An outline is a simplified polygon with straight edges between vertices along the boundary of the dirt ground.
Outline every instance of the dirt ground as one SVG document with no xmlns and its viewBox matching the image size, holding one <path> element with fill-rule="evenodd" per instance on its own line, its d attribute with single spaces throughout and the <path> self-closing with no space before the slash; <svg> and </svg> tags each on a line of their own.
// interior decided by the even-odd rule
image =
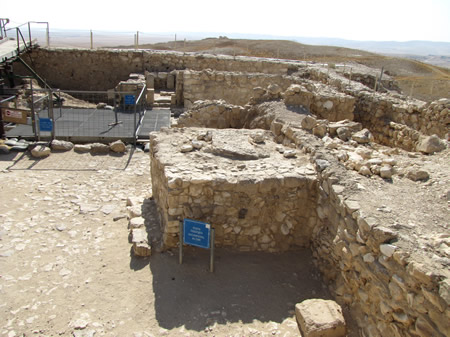
<svg viewBox="0 0 450 337">
<path fill-rule="evenodd" d="M 294 304 L 308 298 L 331 298 L 312 263 L 310 251 L 297 251 L 284 254 L 240 253 L 216 249 L 216 273 L 209 273 L 209 251 L 193 248 L 186 249 L 184 263 L 179 266 L 177 250 L 154 254 L 149 258 L 136 258 L 132 256 L 128 239 L 126 212 L 127 197 L 141 196 L 147 198 L 151 189 L 149 155 L 141 151 L 131 152 L 122 156 L 79 154 L 72 152 L 54 153 L 46 159 L 35 160 L 22 153 L 14 153 L 0 157 L 0 336 L 247 336 L 300 336 L 294 314 Z M 145 215 L 149 227 L 159 226 L 151 200 L 146 200 L 153 212 Z"/>
</svg>

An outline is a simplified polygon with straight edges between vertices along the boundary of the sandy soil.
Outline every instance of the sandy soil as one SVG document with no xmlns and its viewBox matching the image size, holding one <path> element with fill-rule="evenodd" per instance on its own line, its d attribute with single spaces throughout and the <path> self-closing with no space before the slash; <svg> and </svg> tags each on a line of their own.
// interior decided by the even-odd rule
<svg viewBox="0 0 450 337">
<path fill-rule="evenodd" d="M 312 264 L 310 251 L 297 251 L 284 254 L 240 253 L 217 249 L 215 274 L 208 271 L 208 251 L 195 248 L 186 249 L 184 263 L 179 266 L 177 251 L 153 254 L 150 258 L 136 258 L 131 254 L 126 219 L 126 198 L 136 196 L 147 197 L 151 189 L 149 155 L 140 151 L 122 156 L 79 154 L 72 152 L 54 154 L 45 159 L 35 160 L 21 153 L 0 156 L 0 336 L 282 336 L 300 336 L 294 314 L 294 304 L 308 298 L 331 298 Z M 153 202 L 148 199 L 144 202 L 146 225 L 151 229 L 159 226 Z"/>
</svg>

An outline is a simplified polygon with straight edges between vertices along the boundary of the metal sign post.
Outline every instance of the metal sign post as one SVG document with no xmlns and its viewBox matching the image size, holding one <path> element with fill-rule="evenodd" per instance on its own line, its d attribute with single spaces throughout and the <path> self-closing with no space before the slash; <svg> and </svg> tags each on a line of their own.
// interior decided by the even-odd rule
<svg viewBox="0 0 450 337">
<path fill-rule="evenodd" d="M 201 248 L 210 249 L 210 272 L 214 272 L 214 251 L 215 231 L 210 224 L 198 221 L 187 219 L 182 220 L 184 221 L 180 221 L 180 231 L 179 254 L 179 263 L 182 264 L 183 260 L 183 245 L 185 244 L 195 246 Z"/>
</svg>

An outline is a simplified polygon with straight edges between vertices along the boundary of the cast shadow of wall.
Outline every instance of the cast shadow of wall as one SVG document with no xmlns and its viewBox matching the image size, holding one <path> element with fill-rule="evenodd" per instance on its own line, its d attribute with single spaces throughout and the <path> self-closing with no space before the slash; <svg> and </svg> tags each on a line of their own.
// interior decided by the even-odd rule
<svg viewBox="0 0 450 337">
<path fill-rule="evenodd" d="M 331 299 L 330 295 L 322 283 L 318 272 L 313 266 L 311 253 L 307 250 L 296 251 L 280 254 L 259 253 L 255 252 L 245 253 L 234 252 L 223 249 L 216 249 L 216 269 L 214 273 L 209 273 L 209 251 L 192 247 L 186 247 L 182 266 L 178 264 L 178 251 L 160 253 L 151 257 L 150 266 L 153 277 L 153 288 L 155 295 L 155 306 L 156 318 L 160 326 L 166 329 L 171 329 L 183 326 L 189 330 L 201 331 L 215 323 L 222 324 L 229 322 L 250 323 L 254 320 L 280 322 L 294 315 L 295 304 L 309 298 L 318 298 Z"/>
</svg>

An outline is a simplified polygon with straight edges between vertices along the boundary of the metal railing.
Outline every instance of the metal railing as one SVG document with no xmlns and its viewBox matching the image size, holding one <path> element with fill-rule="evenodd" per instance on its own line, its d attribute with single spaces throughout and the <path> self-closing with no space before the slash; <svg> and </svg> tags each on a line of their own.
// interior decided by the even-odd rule
<svg viewBox="0 0 450 337">
<path fill-rule="evenodd" d="M 0 18 L 0 39 L 3 39 L 7 37 L 6 29 L 6 25 L 9 23 L 9 19 L 7 18 Z"/>
<path fill-rule="evenodd" d="M 37 42 L 33 41 L 32 33 L 32 29 L 31 24 L 46 24 L 46 46 L 49 46 L 50 41 L 49 24 L 48 22 L 30 21 L 20 25 L 16 26 L 17 27 L 6 28 L 6 24 L 9 23 L 9 19 L 0 19 L 0 23 L 2 30 L 2 38 L 8 38 L 8 32 L 13 32 L 16 38 L 17 42 L 17 48 L 20 53 L 21 47 L 27 49 Z M 24 35 L 21 29 L 24 25 L 27 27 L 26 31 L 28 34 L 28 36 Z M 22 46 L 20 45 L 22 41 Z"/>
</svg>

